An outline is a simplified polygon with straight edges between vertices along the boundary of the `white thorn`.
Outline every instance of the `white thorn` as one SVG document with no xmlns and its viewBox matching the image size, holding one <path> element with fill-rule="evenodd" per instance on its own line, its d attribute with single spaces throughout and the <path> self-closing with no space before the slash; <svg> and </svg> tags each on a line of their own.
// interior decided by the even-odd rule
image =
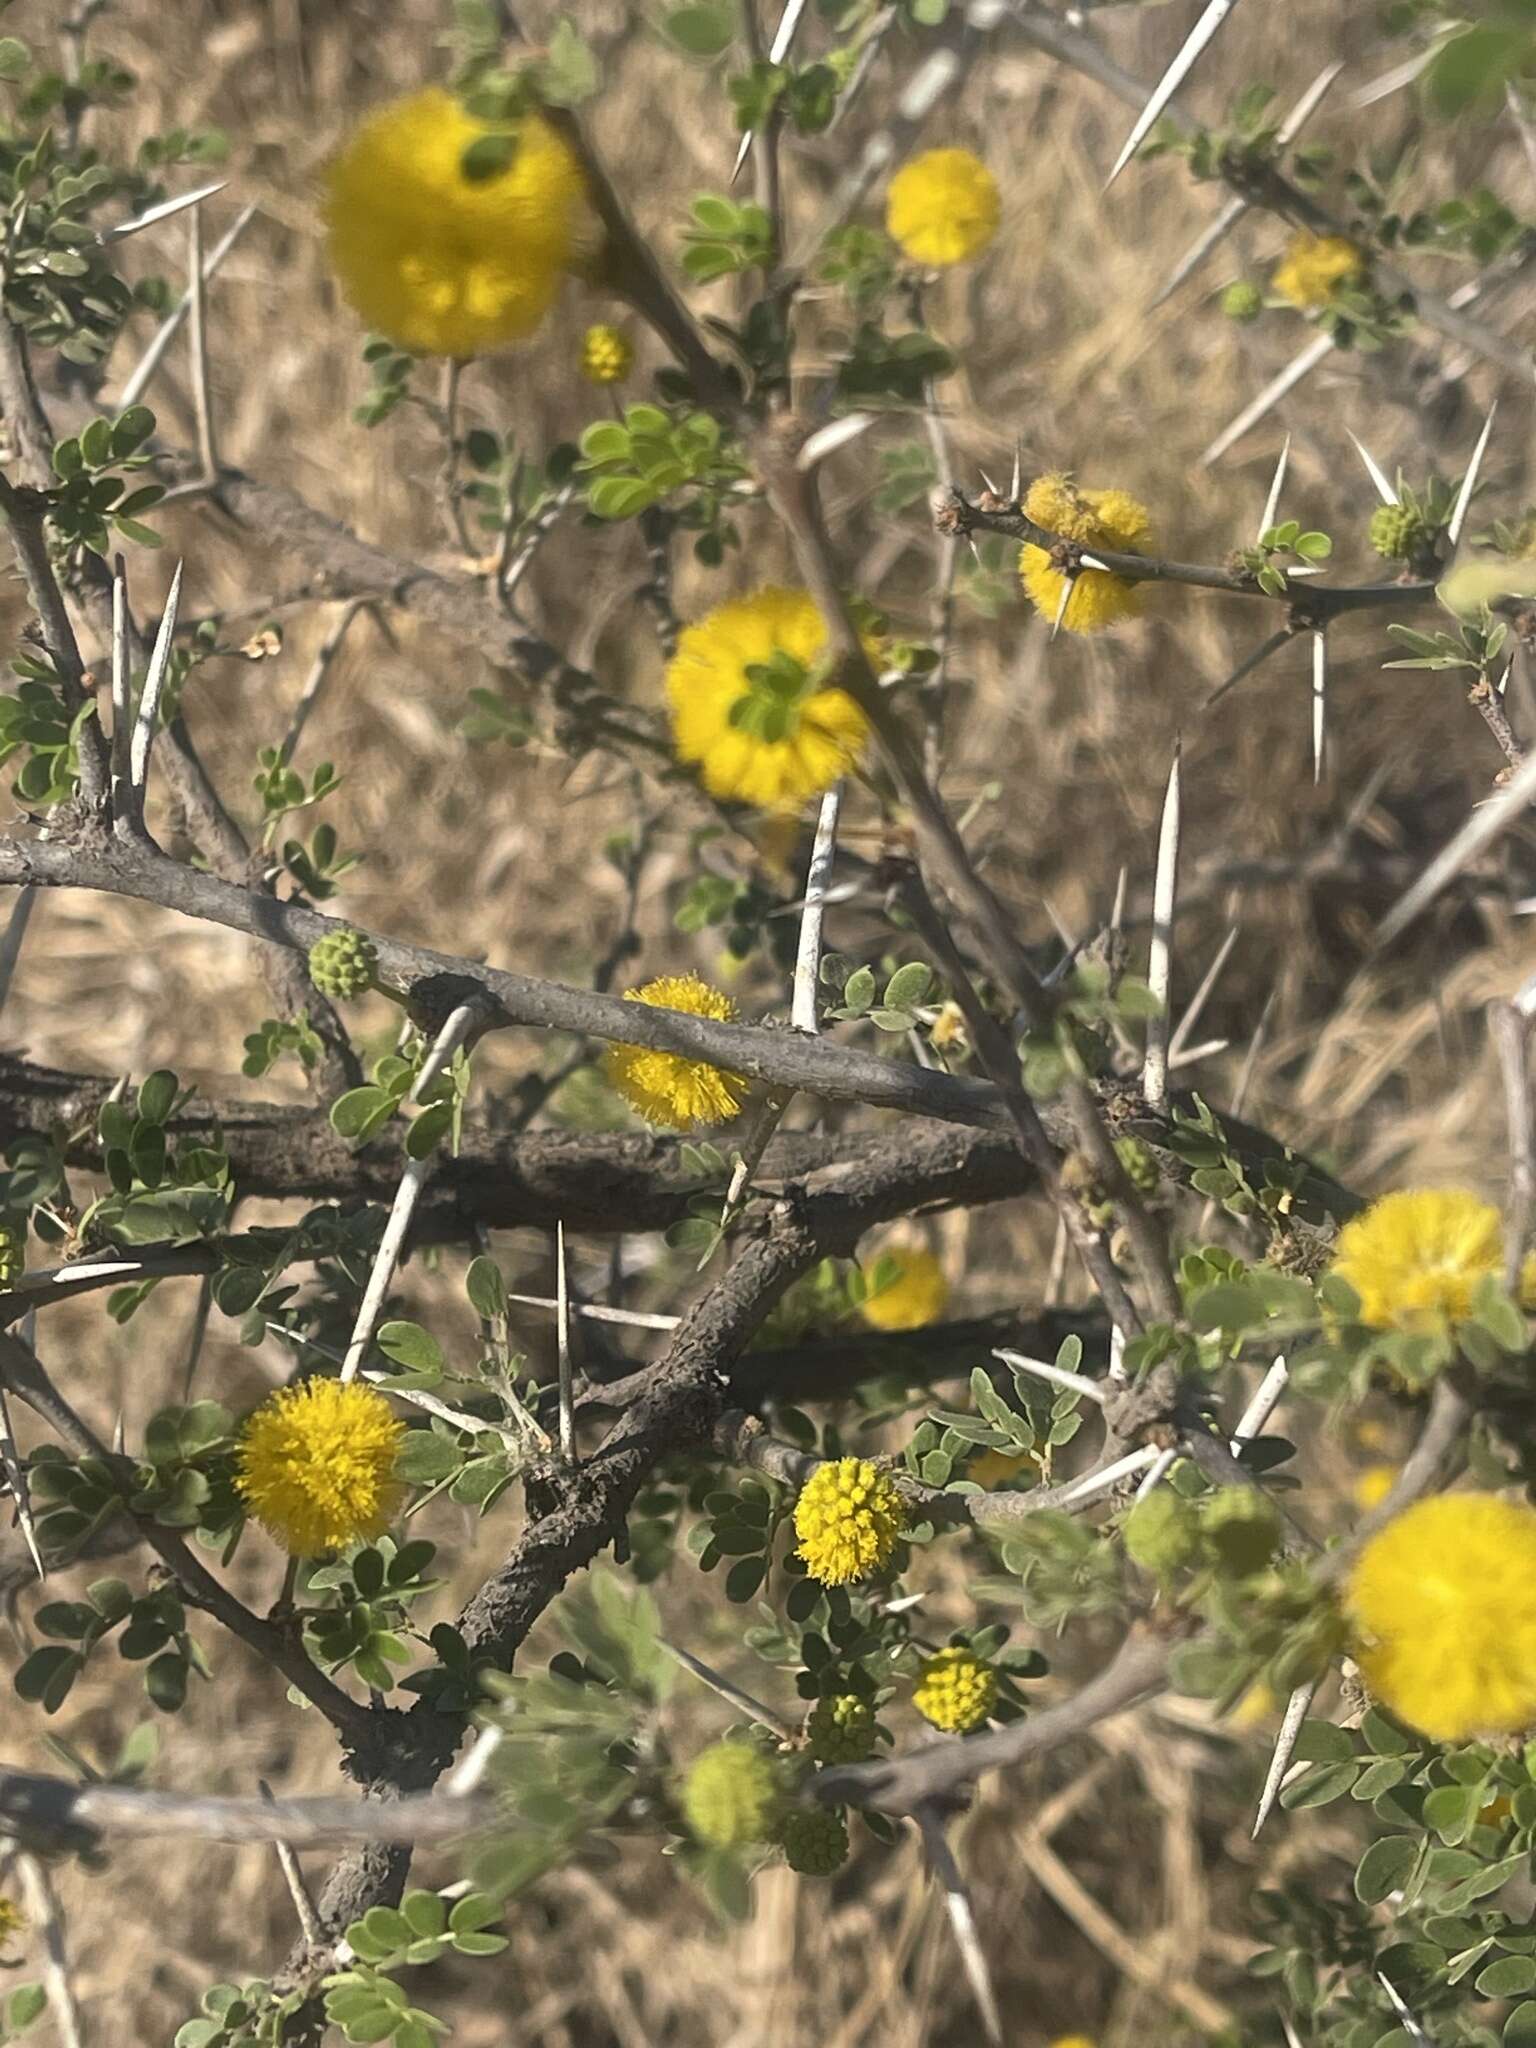
<svg viewBox="0 0 1536 2048">
<path fill-rule="evenodd" d="M 791 46 L 806 5 L 806 0 L 787 0 L 774 35 L 769 52 L 769 63 L 780 64 Z M 736 183 L 753 145 L 754 131 L 749 129 L 741 138 L 731 177 L 732 186 Z"/>
<path fill-rule="evenodd" d="M 130 780 L 137 811 L 141 814 L 159 705 L 170 662 L 180 598 L 184 563 L 178 561 L 166 599 L 147 670 L 132 736 L 130 763 Z"/>
<path fill-rule="evenodd" d="M 839 782 L 823 795 L 808 869 L 793 982 L 791 1024 L 794 1029 L 814 1035 L 817 1030 L 817 990 L 822 947 L 823 918 L 829 880 L 835 856 L 842 787 Z"/>
<path fill-rule="evenodd" d="M 1473 810 L 1471 817 L 1401 898 L 1378 927 L 1376 941 L 1383 945 L 1396 937 L 1470 861 L 1474 859 L 1536 799 L 1536 753 L 1532 754 L 1503 788 Z"/>
<path fill-rule="evenodd" d="M 1050 638 L 1053 642 L 1060 632 L 1066 611 L 1076 582 L 1076 573 L 1068 572 L 1063 575 L 1062 585 L 1052 626 Z"/>
<path fill-rule="evenodd" d="M 1204 50 L 1237 4 L 1237 0 L 1209 0 L 1205 10 L 1176 55 L 1159 80 L 1136 122 L 1105 183 L 1106 192 L 1134 154 Z"/>
<path fill-rule="evenodd" d="M 1169 1011 L 1174 918 L 1176 914 L 1181 823 L 1181 744 L 1176 742 L 1162 813 L 1154 888 L 1152 929 L 1149 949 L 1148 984 L 1155 1007 L 1148 1023 L 1146 1048 L 1141 1080 L 1143 1096 L 1150 1107 L 1160 1108 L 1166 1100 L 1170 1025 Z"/>
<path fill-rule="evenodd" d="M 1206 448 L 1199 459 L 1201 467 L 1211 467 L 1255 424 L 1261 419 L 1335 347 L 1331 335 L 1325 332 L 1315 337 Z"/>
<path fill-rule="evenodd" d="M 1189 1038 L 1238 938 L 1240 927 L 1234 924 L 1228 931 L 1174 1032 L 1169 1047 L 1170 1064 L 1174 1063 L 1187 1044 Z"/>
<path fill-rule="evenodd" d="M 1021 438 L 1016 437 L 1015 441 L 1009 499 L 1010 505 L 1019 505 L 1022 487 L 1022 464 L 1023 444 Z"/>
<path fill-rule="evenodd" d="M 1181 1454 L 1176 1445 L 1162 1450 L 1137 1487 L 1134 1499 L 1137 1505 L 1149 1496 L 1165 1478 Z"/>
<path fill-rule="evenodd" d="M 1258 1805 L 1251 1838 L 1256 1838 L 1265 1824 L 1281 1791 L 1303 1722 L 1306 1718 L 1317 1690 L 1317 1681 L 1309 1681 L 1294 1690 L 1287 1704 Z"/>
<path fill-rule="evenodd" d="M 158 203 L 130 220 L 102 229 L 96 238 L 104 246 L 124 239 L 194 206 L 224 190 L 228 181 L 222 180 Z"/>
<path fill-rule="evenodd" d="M 567 1254 L 563 1219 L 557 1219 L 556 1270 L 558 1397 L 559 1401 L 559 1438 L 562 1457 L 567 1466 L 576 1463 L 573 1367 Z"/>
<path fill-rule="evenodd" d="M 1263 535 L 1275 525 L 1292 443 L 1292 435 L 1287 432 L 1269 489 L 1256 540 L 1262 542 Z"/>
<path fill-rule="evenodd" d="M 796 458 L 796 469 L 803 473 L 808 472 L 833 452 L 861 436 L 875 423 L 875 415 L 855 412 L 847 415 L 815 431 L 802 445 Z"/>
<path fill-rule="evenodd" d="M 1414 81 L 1433 59 L 1441 45 L 1436 45 L 1395 66 L 1356 93 L 1350 103 L 1358 110 L 1374 104 Z"/>
<path fill-rule="evenodd" d="M 1275 1360 L 1239 1419 L 1230 1442 L 1232 1454 L 1238 1456 L 1242 1445 L 1260 1435 L 1283 1394 L 1288 1380 L 1288 1365 L 1284 1357 Z"/>
<path fill-rule="evenodd" d="M 1104 1388 L 1097 1381 L 1046 1361 L 1032 1359 L 1016 1352 L 1001 1348 L 993 1351 L 992 1356 L 1011 1368 L 1076 1393 L 1102 1407 L 1107 1398 Z"/>
<path fill-rule="evenodd" d="M 1313 782 L 1316 786 L 1322 780 L 1326 740 L 1327 668 L 1326 634 L 1320 630 L 1313 633 L 1312 666 L 1312 723 Z"/>
<path fill-rule="evenodd" d="M 1496 400 L 1491 407 L 1460 488 L 1455 506 L 1446 530 L 1448 542 L 1453 553 L 1457 547 L 1498 409 Z"/>
<path fill-rule="evenodd" d="M 1383 503 L 1395 506 L 1400 502 L 1398 492 L 1389 481 L 1369 451 L 1353 432 L 1349 430 L 1349 436 L 1361 458 Z"/>
</svg>

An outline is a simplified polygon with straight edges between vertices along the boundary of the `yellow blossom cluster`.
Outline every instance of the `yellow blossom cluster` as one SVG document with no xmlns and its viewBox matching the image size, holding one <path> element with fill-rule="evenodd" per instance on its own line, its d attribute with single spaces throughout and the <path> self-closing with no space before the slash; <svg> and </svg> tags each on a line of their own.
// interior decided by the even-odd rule
<svg viewBox="0 0 1536 2048">
<path fill-rule="evenodd" d="M 913 1696 L 913 1705 L 930 1724 L 949 1733 L 964 1734 L 986 1722 L 997 1697 L 997 1680 L 992 1668 L 962 1646 L 950 1646 L 926 1660 Z"/>
<path fill-rule="evenodd" d="M 1372 1692 L 1407 1724 L 1439 1742 L 1521 1732 L 1536 1724 L 1536 1508 L 1488 1493 L 1452 1493 L 1418 1502 L 1393 1519 L 1364 1545 L 1347 1578 L 1343 1605 L 1353 1632 L 1353 1653 Z"/>
<path fill-rule="evenodd" d="M 1340 1231 L 1332 1269 L 1360 1296 L 1360 1320 L 1371 1328 L 1427 1334 L 1467 1319 L 1478 1283 L 1498 1276 L 1502 1266 L 1502 1233 L 1498 1210 L 1471 1193 L 1454 1190 L 1404 1190 L 1379 1199 Z"/>
<path fill-rule="evenodd" d="M 604 1069 L 608 1080 L 635 1112 L 654 1125 L 677 1130 L 722 1124 L 738 1114 L 748 1088 L 743 1078 L 683 1055 L 642 1046 L 614 1043 L 605 1054 Z M 625 1000 L 723 1022 L 735 1021 L 738 1013 L 731 998 L 692 972 L 681 976 L 663 976 L 625 992 Z"/>
<path fill-rule="evenodd" d="M 1066 474 L 1053 473 L 1037 478 L 1026 495 L 1022 507 L 1031 520 L 1055 535 L 1089 549 L 1100 548 L 1119 553 L 1144 553 L 1150 536 L 1150 516 L 1146 507 L 1124 490 L 1080 487 Z M 1142 586 L 1105 571 L 1079 571 L 1064 609 L 1060 609 L 1068 573 L 1056 565 L 1049 550 L 1027 542 L 1020 551 L 1019 574 L 1026 592 L 1042 615 L 1073 633 L 1091 633 L 1135 615 L 1142 606 Z"/>
<path fill-rule="evenodd" d="M 909 161 L 892 179 L 887 198 L 887 230 L 911 262 L 932 268 L 947 267 L 976 258 L 990 243 L 997 232 L 1001 211 L 1000 190 L 990 170 L 972 153 L 959 147 L 931 150 Z"/>
<path fill-rule="evenodd" d="M 862 1316 L 871 1326 L 888 1332 L 919 1328 L 939 1318 L 948 1300 L 949 1286 L 937 1258 L 925 1249 L 898 1245 L 882 1249 L 875 1263 L 876 1273 L 881 1265 L 893 1268 L 888 1278 L 878 1279 L 859 1309 Z"/>
<path fill-rule="evenodd" d="M 1356 245 L 1342 237 L 1299 231 L 1289 241 L 1282 260 L 1271 276 L 1272 289 L 1302 311 L 1315 311 L 1327 305 L 1340 286 L 1363 275 L 1364 259 Z"/>
<path fill-rule="evenodd" d="M 498 128 L 476 119 L 448 91 L 430 88 L 384 105 L 360 125 L 330 167 L 326 213 L 331 261 L 346 297 L 365 321 L 400 347 L 418 353 L 468 359 L 532 334 L 553 302 L 563 274 L 583 261 L 595 244 L 596 232 L 580 165 L 570 147 L 543 118 L 533 113 Z"/>
<path fill-rule="evenodd" d="M 844 1585 L 868 1578 L 888 1565 L 905 1522 L 905 1504 L 893 1481 L 867 1459 L 846 1457 L 822 1465 L 801 1490 L 793 1516 L 799 1554 L 810 1576 L 827 1585 Z"/>
<path fill-rule="evenodd" d="M 383 1394 L 365 1383 L 317 1377 L 275 1392 L 245 1421 L 236 1452 L 236 1487 L 243 1501 L 280 1544 L 295 1557 L 315 1557 L 384 1533 L 405 1491 L 394 1475 L 405 1431 Z"/>
<path fill-rule="evenodd" d="M 840 688 L 827 686 L 827 633 L 819 608 L 804 591 L 769 585 L 748 596 L 725 603 L 683 631 L 665 679 L 679 758 L 698 765 L 705 786 L 713 795 L 762 807 L 791 806 L 830 787 L 856 764 L 867 737 L 867 720 L 853 698 Z"/>
</svg>

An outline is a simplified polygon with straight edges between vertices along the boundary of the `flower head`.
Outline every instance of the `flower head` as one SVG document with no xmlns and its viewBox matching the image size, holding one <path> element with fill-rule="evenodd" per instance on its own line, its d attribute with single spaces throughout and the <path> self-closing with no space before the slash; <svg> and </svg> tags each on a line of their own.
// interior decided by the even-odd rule
<svg viewBox="0 0 1536 2048">
<path fill-rule="evenodd" d="M 681 1803 L 689 1827 L 702 1842 L 721 1847 L 740 1846 L 772 1838 L 779 1805 L 779 1784 L 771 1759 L 746 1742 L 724 1741 L 703 1752 L 691 1765 L 682 1784 Z"/>
<path fill-rule="evenodd" d="M 819 1762 L 827 1764 L 861 1762 L 873 1753 L 876 1736 L 874 1712 L 869 1703 L 854 1693 L 819 1697 L 807 1718 L 806 1729 L 811 1754 Z"/>
<path fill-rule="evenodd" d="M 402 348 L 421 354 L 470 358 L 532 334 L 552 302 L 562 275 L 589 250 L 596 238 L 581 169 L 568 144 L 536 113 L 494 127 L 472 116 L 445 90 L 430 88 L 380 107 L 360 125 L 330 167 L 327 211 L 331 259 L 347 298 L 367 322 Z"/>
<path fill-rule="evenodd" d="M 893 176 L 888 193 L 886 222 L 888 231 L 909 261 L 930 267 L 950 266 L 973 259 L 988 246 L 997 232 L 1001 209 L 999 189 L 991 172 L 974 154 L 962 148 L 931 150 L 909 161 Z"/>
<path fill-rule="evenodd" d="M 1142 553 L 1150 536 L 1150 516 L 1146 507 L 1123 490 L 1081 488 L 1064 474 L 1054 473 L 1035 480 L 1024 500 L 1024 510 L 1031 519 L 1062 539 L 1123 553 Z M 1087 634 L 1139 613 L 1143 588 L 1109 572 L 1088 570 L 1079 572 L 1060 620 L 1064 629 Z M 1066 578 L 1048 550 L 1027 542 L 1020 551 L 1019 574 L 1028 595 L 1043 616 L 1055 621 Z"/>
<path fill-rule="evenodd" d="M 1360 1321 L 1371 1327 L 1425 1334 L 1468 1318 L 1478 1282 L 1499 1275 L 1503 1261 L 1499 1212 L 1475 1196 L 1462 1190 L 1418 1190 L 1392 1193 L 1377 1201 L 1340 1231 L 1332 1269 L 1360 1296 Z"/>
<path fill-rule="evenodd" d="M 1367 1467 L 1356 1476 L 1351 1487 L 1351 1497 L 1356 1507 L 1367 1513 L 1375 1509 L 1388 1497 L 1398 1477 L 1399 1467 L 1388 1463 L 1377 1463 Z"/>
<path fill-rule="evenodd" d="M 325 934 L 311 946 L 308 956 L 308 970 L 312 983 L 321 994 L 333 1000 L 349 1000 L 362 994 L 372 986 L 378 965 L 376 947 L 366 935 L 350 928 Z"/>
<path fill-rule="evenodd" d="M 827 1585 L 843 1585 L 864 1579 L 881 1570 L 889 1562 L 905 1522 L 905 1505 L 893 1481 L 866 1459 L 847 1457 L 821 1465 L 806 1484 L 795 1505 L 794 1520 L 799 1555 L 811 1576 Z"/>
<path fill-rule="evenodd" d="M 614 1043 L 605 1054 L 604 1067 L 609 1082 L 644 1120 L 670 1130 L 721 1124 L 733 1118 L 741 1108 L 748 1085 L 740 1077 L 686 1056 L 646 1047 Z M 682 976 L 664 976 L 624 993 L 627 1000 L 725 1022 L 735 1021 L 738 1013 L 732 999 L 691 972 Z"/>
<path fill-rule="evenodd" d="M 882 1250 L 876 1263 L 876 1274 L 882 1264 L 895 1267 L 888 1280 L 878 1281 L 859 1309 L 864 1320 L 878 1329 L 890 1331 L 915 1329 L 934 1321 L 941 1315 L 948 1300 L 949 1287 L 937 1258 L 925 1249 L 893 1245 Z"/>
<path fill-rule="evenodd" d="M 1360 250 L 1344 237 L 1318 235 L 1309 231 L 1298 231 L 1289 242 L 1283 259 L 1271 276 L 1272 289 L 1302 311 L 1314 311 L 1326 305 L 1340 285 L 1363 274 L 1364 259 Z"/>
<path fill-rule="evenodd" d="M 238 1491 L 249 1508 L 283 1547 L 297 1557 L 317 1556 L 383 1533 L 401 1501 L 404 1486 L 393 1476 L 405 1431 L 383 1394 L 367 1384 L 319 1377 L 277 1391 L 246 1419 L 236 1454 Z"/>
<path fill-rule="evenodd" d="M 588 327 L 583 338 L 581 361 L 582 374 L 590 381 L 600 385 L 617 383 L 627 377 L 633 366 L 634 356 L 633 346 L 622 330 L 611 325 L 597 324 Z"/>
<path fill-rule="evenodd" d="M 0 1893 L 0 1951 L 4 1950 L 12 1941 L 25 1933 L 29 1925 L 25 1913 L 7 1896 Z"/>
<path fill-rule="evenodd" d="M 1355 1637 L 1353 1653 L 1372 1692 L 1406 1723 L 1437 1741 L 1462 1741 L 1478 1735 L 1519 1732 L 1536 1723 L 1536 1509 L 1486 1493 L 1458 1493 L 1422 1500 L 1388 1522 L 1362 1549 L 1345 1584 L 1344 1607 Z"/>
<path fill-rule="evenodd" d="M 965 1734 L 986 1721 L 997 1698 L 997 1680 L 992 1668 L 964 1647 L 952 1645 L 926 1660 L 913 1696 L 913 1706 L 932 1725 L 947 1732 Z"/>
<path fill-rule="evenodd" d="M 864 713 L 844 690 L 826 685 L 827 649 L 825 624 L 816 605 L 804 591 L 771 586 L 723 605 L 683 631 L 665 676 L 679 758 L 697 764 L 710 793 L 764 807 L 792 805 L 829 787 L 856 763 L 868 733 Z"/>
<path fill-rule="evenodd" d="M 788 1866 L 797 1873 L 814 1876 L 830 1876 L 843 1865 L 850 1851 L 846 1822 L 841 1811 L 819 1803 L 811 1806 L 795 1805 L 786 1810 L 781 1821 L 779 1839 Z"/>
</svg>

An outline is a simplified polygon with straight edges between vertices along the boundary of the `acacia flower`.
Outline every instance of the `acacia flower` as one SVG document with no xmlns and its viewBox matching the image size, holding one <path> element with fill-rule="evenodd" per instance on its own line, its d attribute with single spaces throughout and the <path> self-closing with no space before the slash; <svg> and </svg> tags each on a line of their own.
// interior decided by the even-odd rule
<svg viewBox="0 0 1536 2048">
<path fill-rule="evenodd" d="M 690 1829 L 703 1842 L 722 1848 L 769 1840 L 774 1832 L 779 1802 L 779 1785 L 772 1763 L 763 1753 L 746 1742 L 724 1741 L 703 1752 L 690 1767 L 682 1785 L 681 1804 Z"/>
<path fill-rule="evenodd" d="M 801 1491 L 793 1514 L 799 1554 L 811 1576 L 826 1585 L 842 1585 L 868 1578 L 888 1565 L 905 1522 L 905 1503 L 892 1480 L 867 1459 L 845 1457 L 820 1466 Z"/>
<path fill-rule="evenodd" d="M 1150 516 L 1146 507 L 1124 490 L 1083 488 L 1063 473 L 1052 473 L 1035 480 L 1024 500 L 1023 509 L 1040 527 L 1089 549 L 1100 548 L 1123 553 L 1143 553 L 1150 536 Z M 1066 631 L 1088 634 L 1140 612 L 1143 587 L 1105 571 L 1080 571 L 1060 621 Z M 1026 592 L 1042 615 L 1055 622 L 1065 581 L 1065 572 L 1055 565 L 1048 550 L 1027 542 L 1021 549 L 1018 568 Z"/>
<path fill-rule="evenodd" d="M 729 1122 L 740 1110 L 748 1085 L 741 1077 L 677 1053 L 615 1042 L 605 1053 L 604 1068 L 608 1081 L 645 1121 L 671 1130 Z M 682 976 L 664 976 L 625 992 L 624 999 L 724 1022 L 735 1021 L 739 1012 L 730 997 L 691 972 Z"/>
<path fill-rule="evenodd" d="M 1415 1333 L 1435 1332 L 1469 1317 L 1474 1290 L 1482 1279 L 1498 1276 L 1502 1268 L 1501 1225 L 1497 1209 L 1468 1192 L 1452 1189 L 1399 1191 L 1382 1197 L 1340 1231 L 1332 1269 L 1360 1296 L 1360 1320 L 1369 1327 Z"/>
<path fill-rule="evenodd" d="M 957 148 L 930 150 L 906 163 L 892 179 L 887 197 L 886 229 L 910 261 L 928 267 L 946 267 L 973 259 L 989 245 L 998 230 L 1001 207 L 999 189 L 991 172 L 972 152 Z"/>
<path fill-rule="evenodd" d="M 806 1732 L 812 1757 L 824 1764 L 863 1762 L 873 1753 L 876 1739 L 875 1713 L 869 1703 L 856 1694 L 825 1695 L 817 1700 L 806 1720 Z"/>
<path fill-rule="evenodd" d="M 1376 1463 L 1365 1468 L 1356 1475 L 1351 1487 L 1351 1497 L 1355 1506 L 1367 1514 L 1377 1507 L 1387 1498 L 1396 1482 L 1400 1467 L 1389 1463 Z"/>
<path fill-rule="evenodd" d="M 607 324 L 595 324 L 587 328 L 583 338 L 581 361 L 582 374 L 591 382 L 602 385 L 617 383 L 627 377 L 633 365 L 634 355 L 632 344 L 621 329 Z"/>
<path fill-rule="evenodd" d="M 1306 230 L 1296 232 L 1288 244 L 1283 259 L 1271 276 L 1272 289 L 1302 311 L 1313 311 L 1327 305 L 1340 285 L 1361 275 L 1365 266 L 1361 251 L 1347 239 L 1337 236 L 1321 236 Z"/>
<path fill-rule="evenodd" d="M 918 1328 L 936 1320 L 944 1310 L 950 1290 L 938 1260 L 930 1251 L 915 1247 L 893 1246 L 883 1248 L 875 1265 L 888 1264 L 895 1266 L 890 1279 L 878 1284 L 859 1307 L 864 1321 L 881 1330 L 896 1331 Z"/>
<path fill-rule="evenodd" d="M 915 1709 L 934 1726 L 949 1733 L 966 1734 L 987 1720 L 997 1697 L 997 1683 L 994 1671 L 967 1648 L 952 1645 L 927 1659 L 912 1698 Z"/>
<path fill-rule="evenodd" d="M 792 805 L 831 786 L 856 763 L 867 736 L 867 721 L 855 701 L 842 689 L 826 686 L 831 667 L 823 618 L 812 599 L 801 590 L 770 586 L 726 603 L 684 630 L 665 676 L 679 758 L 698 765 L 710 793 L 764 807 Z"/>
<path fill-rule="evenodd" d="M 405 1431 L 381 1392 L 365 1383 L 317 1377 L 277 1391 L 246 1419 L 236 1453 L 236 1488 L 249 1508 L 280 1544 L 296 1557 L 314 1557 L 384 1533 L 405 1492 L 394 1474 Z"/>
<path fill-rule="evenodd" d="M 472 358 L 534 332 L 555 297 L 562 275 L 588 253 L 597 239 L 580 166 L 570 147 L 540 115 L 528 114 L 509 124 L 490 125 L 470 115 L 454 96 L 436 86 L 388 103 L 362 122 L 330 167 L 327 209 L 330 257 L 344 293 L 364 320 L 399 346 L 419 354 Z"/>
<path fill-rule="evenodd" d="M 779 1841 L 789 1868 L 801 1874 L 812 1876 L 828 1876 L 834 1874 L 848 1858 L 849 1844 L 846 1822 L 841 1811 L 819 1803 L 814 1805 L 796 1805 L 787 1809 L 780 1824 Z"/>
<path fill-rule="evenodd" d="M 1456 1742 L 1479 1736 L 1521 1732 L 1536 1722 L 1536 1508 L 1488 1493 L 1457 1493 L 1423 1500 L 1394 1518 L 1365 1544 L 1346 1581 L 1343 1604 L 1355 1637 L 1353 1653 L 1372 1692 L 1404 1722 L 1437 1741 Z"/>
<path fill-rule="evenodd" d="M 8 1896 L 0 1893 L 0 1952 L 8 1947 L 13 1940 L 24 1934 L 28 1928 L 27 1918 L 19 1906 Z M 0 1953 L 0 1965 L 7 1960 Z"/>
</svg>

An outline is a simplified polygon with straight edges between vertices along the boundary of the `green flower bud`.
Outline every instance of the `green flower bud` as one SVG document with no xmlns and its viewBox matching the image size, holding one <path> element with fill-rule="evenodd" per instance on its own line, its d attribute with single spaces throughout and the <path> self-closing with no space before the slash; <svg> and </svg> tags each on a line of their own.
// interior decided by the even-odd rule
<svg viewBox="0 0 1536 2048">
<path fill-rule="evenodd" d="M 806 1727 L 811 1756 L 825 1764 L 857 1763 L 870 1758 L 875 1747 L 875 1719 L 872 1707 L 859 1696 L 850 1693 L 825 1696 L 817 1700 L 807 1718 Z"/>
<path fill-rule="evenodd" d="M 1264 296 L 1258 285 L 1246 280 L 1239 280 L 1226 287 L 1221 297 L 1221 310 L 1227 317 L 1241 324 L 1247 324 L 1257 319 L 1263 310 Z"/>
<path fill-rule="evenodd" d="M 360 995 L 372 986 L 377 968 L 377 953 L 372 941 L 359 931 L 345 929 L 327 935 L 316 941 L 309 951 L 308 969 L 311 980 L 321 994 L 333 1000 L 344 1001 Z"/>
<path fill-rule="evenodd" d="M 1155 1193 L 1160 1183 L 1160 1175 L 1154 1154 L 1144 1141 L 1132 1134 L 1116 1139 L 1114 1148 L 1123 1170 L 1134 1189 L 1144 1195 Z"/>
<path fill-rule="evenodd" d="M 1237 1486 L 1221 1490 L 1204 1503 L 1201 1527 L 1202 1536 L 1214 1563 L 1222 1570 L 1245 1578 L 1266 1568 L 1280 1543 L 1282 1531 L 1279 1514 L 1267 1497 L 1254 1488 Z"/>
<path fill-rule="evenodd" d="M 1429 538 L 1431 530 L 1421 511 L 1409 505 L 1383 503 L 1374 510 L 1369 527 L 1369 541 L 1375 552 L 1385 559 L 1408 561 L 1421 551 Z"/>
<path fill-rule="evenodd" d="M 819 1804 L 791 1807 L 783 1815 L 779 1840 L 787 1863 L 792 1870 L 809 1876 L 829 1876 L 841 1867 L 849 1854 L 849 1840 L 844 1816 L 838 1809 Z"/>
<path fill-rule="evenodd" d="M 702 1753 L 689 1768 L 682 1787 L 682 1807 L 690 1829 L 701 1841 L 717 1847 L 739 1846 L 772 1839 L 779 1801 L 779 1787 L 773 1764 L 762 1752 L 744 1742 L 725 1741 Z"/>
<path fill-rule="evenodd" d="M 1200 1545 L 1197 1517 L 1192 1505 L 1169 1486 L 1161 1486 L 1135 1505 L 1121 1528 L 1126 1553 L 1139 1565 L 1162 1578 L 1195 1561 Z"/>
</svg>

